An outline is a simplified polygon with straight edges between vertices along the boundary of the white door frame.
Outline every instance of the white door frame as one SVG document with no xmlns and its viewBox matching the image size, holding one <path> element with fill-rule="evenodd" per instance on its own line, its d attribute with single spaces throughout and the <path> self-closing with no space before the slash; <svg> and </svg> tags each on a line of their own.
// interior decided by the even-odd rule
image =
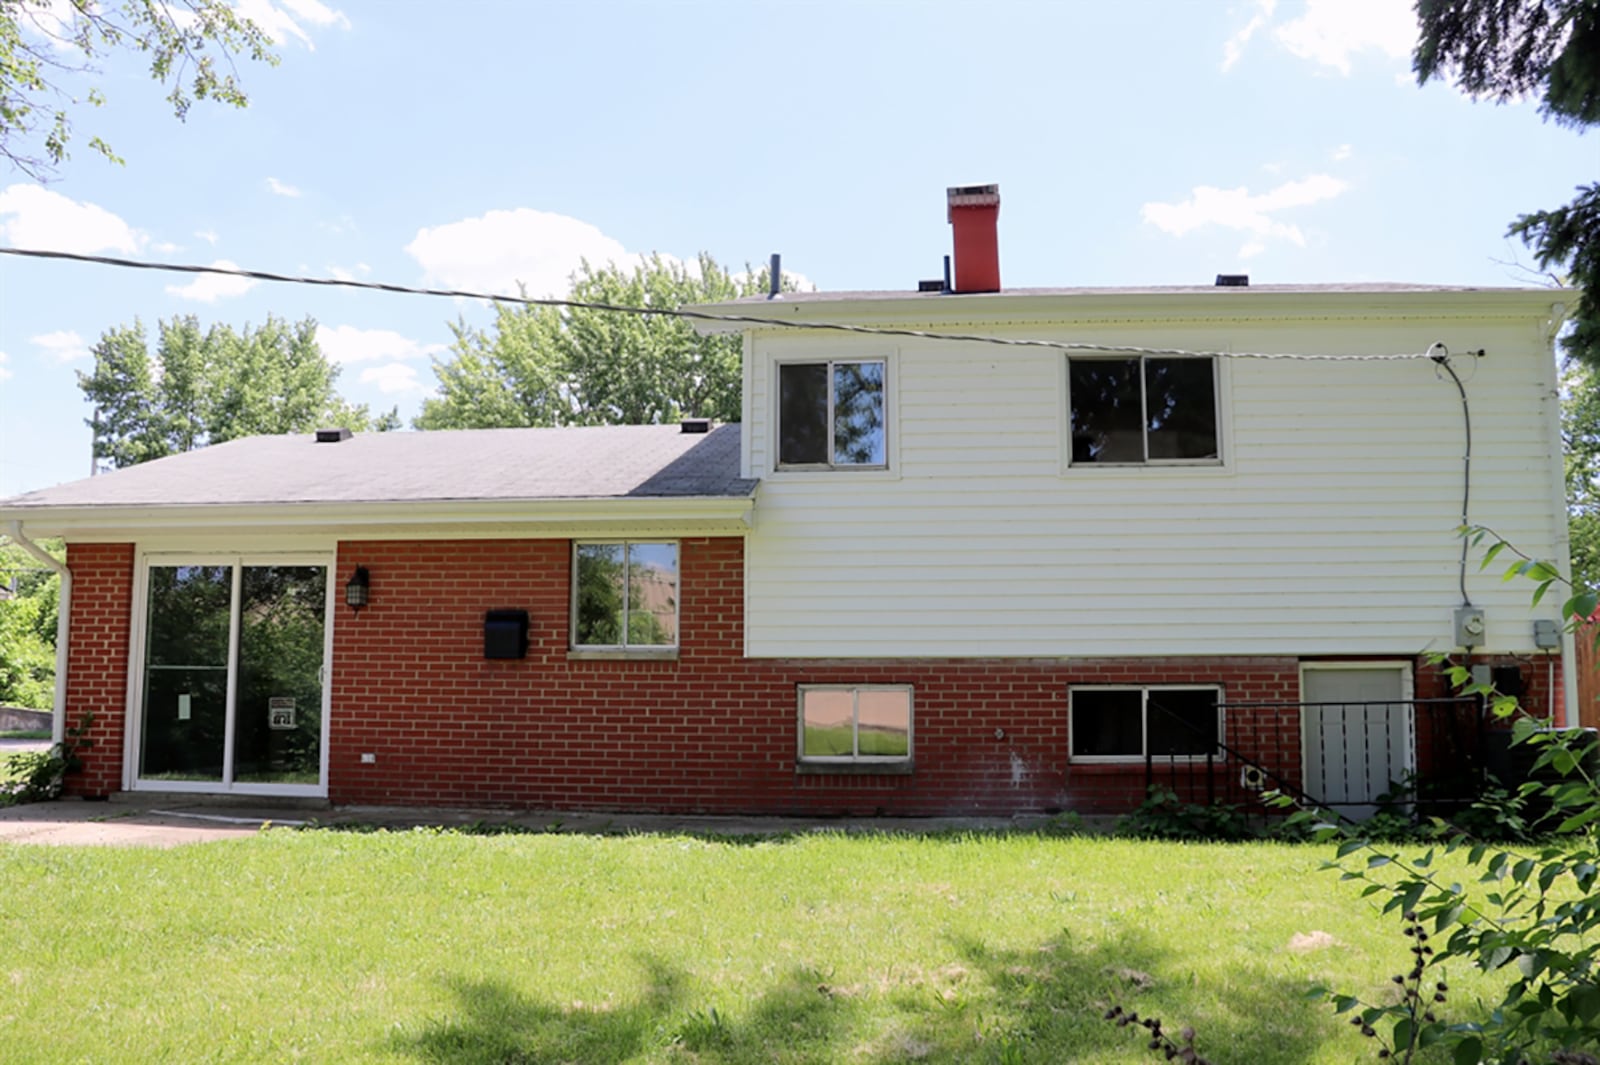
<svg viewBox="0 0 1600 1065">
<path fill-rule="evenodd" d="M 122 773 L 124 790 L 326 798 L 328 787 L 332 657 L 336 598 L 335 593 L 336 553 L 331 551 L 170 551 L 141 551 L 136 560 L 133 588 Z M 143 781 L 138 777 L 143 718 L 144 661 L 147 637 L 149 568 L 172 565 L 208 565 L 233 567 L 231 605 L 236 604 L 244 566 L 277 565 L 321 566 L 325 569 L 324 638 L 320 710 L 319 779 L 317 785 L 181 781 Z M 231 775 L 239 618 L 235 609 L 230 616 L 228 702 L 229 711 L 224 740 L 224 779 Z"/>
<path fill-rule="evenodd" d="M 1301 702 L 1300 723 L 1301 790 L 1307 790 L 1309 759 L 1309 732 L 1306 719 L 1306 673 L 1313 671 L 1370 671 L 1392 669 L 1401 673 L 1401 701 L 1408 703 L 1408 709 L 1402 720 L 1403 735 L 1402 750 L 1405 771 L 1414 773 L 1416 766 L 1416 753 L 1413 661 L 1408 659 L 1371 659 L 1373 660 L 1309 661 L 1302 660 L 1299 665 L 1299 678 Z"/>
</svg>

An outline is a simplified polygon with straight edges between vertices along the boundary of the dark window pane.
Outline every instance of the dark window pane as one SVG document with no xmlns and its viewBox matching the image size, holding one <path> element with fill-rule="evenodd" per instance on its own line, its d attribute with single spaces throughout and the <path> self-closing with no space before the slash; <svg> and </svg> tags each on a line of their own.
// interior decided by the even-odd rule
<svg viewBox="0 0 1600 1065">
<path fill-rule="evenodd" d="M 320 780 L 320 743 L 326 597 L 326 569 L 321 566 L 245 566 L 241 573 L 240 637 L 235 708 L 234 781 L 250 783 L 267 782 L 316 785 Z"/>
<path fill-rule="evenodd" d="M 1144 419 L 1141 403 L 1138 360 L 1098 359 L 1070 359 L 1069 364 L 1069 389 L 1071 405 L 1072 463 L 1135 463 L 1144 461 L 1143 433 Z"/>
<path fill-rule="evenodd" d="M 884 406 L 884 364 L 880 362 L 834 363 L 834 389 L 833 462 L 840 465 L 883 465 L 885 461 Z"/>
<path fill-rule="evenodd" d="M 1071 694 L 1072 751 L 1075 756 L 1139 756 L 1142 752 L 1141 693 L 1136 690 L 1103 691 L 1079 690 Z"/>
<path fill-rule="evenodd" d="M 1150 690 L 1148 697 L 1148 735 L 1150 751 L 1155 756 L 1178 755 L 1204 756 L 1215 749 L 1217 734 L 1216 690 L 1211 689 Z"/>
<path fill-rule="evenodd" d="M 671 543 L 636 543 L 628 545 L 628 621 L 627 644 L 631 646 L 673 646 L 677 640 L 678 546 Z"/>
<path fill-rule="evenodd" d="M 622 622 L 624 607 L 624 544 L 582 544 L 577 549 L 577 580 L 574 642 L 578 646 L 620 646 L 622 642 Z"/>
<path fill-rule="evenodd" d="M 822 465 L 829 461 L 829 432 L 827 412 L 828 368 L 826 363 L 780 365 L 779 373 L 779 463 L 783 465 Z"/>
<path fill-rule="evenodd" d="M 1157 359 L 1145 359 L 1146 404 L 1150 460 L 1217 458 L 1218 454 L 1213 361 L 1208 358 Z"/>
</svg>

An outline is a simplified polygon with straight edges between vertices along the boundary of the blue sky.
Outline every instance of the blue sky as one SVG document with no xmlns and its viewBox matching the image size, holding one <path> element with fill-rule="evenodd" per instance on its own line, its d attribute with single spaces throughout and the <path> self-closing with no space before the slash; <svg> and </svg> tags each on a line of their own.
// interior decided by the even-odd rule
<svg viewBox="0 0 1600 1065">
<path fill-rule="evenodd" d="M 726 264 L 761 263 L 772 251 L 818 289 L 908 289 L 939 272 L 951 240 L 943 206 L 948 184 L 999 182 L 1001 275 L 1005 286 L 1207 284 L 1217 272 L 1248 272 L 1256 282 L 1392 281 L 1502 285 L 1539 282 L 1510 263 L 1528 255 L 1502 235 L 1518 212 L 1557 205 L 1600 172 L 1600 141 L 1541 121 L 1533 103 L 1475 103 L 1444 84 L 1418 89 L 1408 71 L 1415 26 L 1405 0 L 1129 0 L 1125 2 L 583 3 L 240 0 L 279 42 L 281 66 L 243 65 L 247 111 L 199 105 L 178 123 L 135 60 L 112 60 L 96 80 L 110 102 L 79 120 L 80 143 L 55 180 L 42 187 L 20 172 L 0 172 L 0 244 L 490 291 L 561 294 L 580 257 L 621 262 L 652 251 L 687 259 L 704 249 Z M 87 475 L 91 442 L 76 378 L 105 329 L 192 313 L 204 323 L 316 318 L 347 397 L 412 416 L 435 382 L 429 359 L 445 353 L 456 317 L 486 323 L 490 311 L 478 303 L 188 277 L 4 257 L 0 259 L 0 497 Z M 110 166 L 85 146 L 88 133 L 103 134 L 127 162 Z"/>
</svg>

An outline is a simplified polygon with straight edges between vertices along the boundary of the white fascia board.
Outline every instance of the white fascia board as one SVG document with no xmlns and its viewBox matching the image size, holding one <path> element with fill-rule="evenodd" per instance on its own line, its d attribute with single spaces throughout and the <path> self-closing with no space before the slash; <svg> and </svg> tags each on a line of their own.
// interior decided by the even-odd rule
<svg viewBox="0 0 1600 1065">
<path fill-rule="evenodd" d="M 1242 288 L 1217 291 L 1042 293 L 1024 291 L 950 296 L 893 295 L 880 298 L 813 299 L 802 302 L 704 304 L 693 309 L 709 314 L 747 317 L 782 323 L 833 322 L 955 331 L 964 326 L 1112 323 L 1197 322 L 1517 319 L 1558 321 L 1575 307 L 1578 295 L 1571 289 L 1387 290 L 1281 291 Z M 785 329 L 783 324 L 696 320 L 691 323 L 702 334 Z"/>
<path fill-rule="evenodd" d="M 576 530 L 591 531 L 645 529 L 658 533 L 674 530 L 680 535 L 744 535 L 750 530 L 754 497 L 688 497 L 684 498 L 428 502 L 117 505 L 0 508 L 0 521 L 23 520 L 32 534 L 69 537 L 82 543 L 99 536 L 125 540 L 137 534 L 161 531 L 197 532 L 247 529 L 323 533 L 343 538 L 473 536 L 492 528 L 494 535 L 565 536 Z"/>
</svg>

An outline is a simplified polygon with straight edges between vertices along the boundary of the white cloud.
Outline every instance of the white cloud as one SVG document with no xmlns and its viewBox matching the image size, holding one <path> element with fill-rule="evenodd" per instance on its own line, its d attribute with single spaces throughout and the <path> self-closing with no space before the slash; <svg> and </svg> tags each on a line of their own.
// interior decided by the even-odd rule
<svg viewBox="0 0 1600 1065">
<path fill-rule="evenodd" d="M 0 381 L 3 381 L 13 376 L 13 372 L 6 368 L 6 364 L 9 360 L 8 356 L 4 351 L 0 351 Z"/>
<path fill-rule="evenodd" d="M 535 297 L 563 296 L 568 292 L 570 276 L 585 258 L 598 267 L 610 262 L 629 270 L 641 257 L 628 253 L 622 244 L 592 225 L 567 216 L 525 208 L 511 210 L 491 210 L 482 216 L 422 229 L 405 249 L 423 268 L 430 283 L 469 291 L 514 295 L 519 281 L 526 285 L 528 295 Z"/>
<path fill-rule="evenodd" d="M 209 229 L 197 231 L 193 234 L 198 238 L 205 241 L 210 245 L 215 246 L 219 240 L 219 236 L 215 230 Z"/>
<path fill-rule="evenodd" d="M 380 329 L 362 329 L 347 325 L 332 327 L 320 324 L 317 329 L 317 342 L 330 359 L 341 364 L 382 360 L 398 361 L 422 359 L 444 351 L 447 347 L 442 344 L 421 344 L 392 330 Z"/>
<path fill-rule="evenodd" d="M 172 242 L 163 241 L 151 245 L 151 250 L 160 254 L 172 254 L 182 250 L 180 245 Z"/>
<path fill-rule="evenodd" d="M 112 251 L 126 253 L 137 252 L 146 238 L 114 214 L 94 204 L 76 201 L 58 193 L 33 184 L 14 184 L 0 192 L 0 239 L 15 247 L 56 250 L 84 254 Z"/>
<path fill-rule="evenodd" d="M 1409 55 L 1418 38 L 1418 25 L 1410 0 L 1307 0 L 1303 16 L 1280 25 L 1273 33 L 1274 38 L 1295 56 L 1338 71 L 1342 75 L 1350 75 L 1352 56 L 1374 49 L 1391 59 L 1403 59 Z"/>
<path fill-rule="evenodd" d="M 60 330 L 31 337 L 31 343 L 45 350 L 48 355 L 58 363 L 66 363 L 89 357 L 90 353 L 87 346 L 78 333 L 70 330 Z"/>
<path fill-rule="evenodd" d="M 303 194 L 299 188 L 280 181 L 276 178 L 270 176 L 265 179 L 266 187 L 276 195 L 291 198 L 298 198 Z"/>
<path fill-rule="evenodd" d="M 309 34 L 302 28 L 300 21 L 317 28 L 350 28 L 349 19 L 341 12 L 327 7 L 316 0 L 280 0 L 282 7 L 270 0 L 235 0 L 235 8 L 240 15 L 249 19 L 277 44 L 287 44 L 297 40 L 309 50 L 314 50 L 314 45 Z"/>
<path fill-rule="evenodd" d="M 1299 227 L 1272 217 L 1277 213 L 1335 198 L 1349 188 L 1345 182 L 1322 173 L 1280 185 L 1264 193 L 1252 194 L 1245 188 L 1223 189 L 1207 186 L 1195 187 L 1188 199 L 1175 203 L 1146 202 L 1141 210 L 1143 219 L 1165 232 L 1181 237 L 1198 228 L 1213 225 L 1244 232 L 1253 238 L 1240 250 L 1243 258 L 1265 251 L 1266 240 L 1277 239 L 1304 246 L 1305 238 Z"/>
<path fill-rule="evenodd" d="M 390 394 L 411 391 L 427 391 L 426 387 L 418 380 L 416 367 L 400 363 L 391 363 L 381 366 L 364 369 L 359 376 L 359 383 L 376 386 L 381 393 Z"/>
<path fill-rule="evenodd" d="M 254 279 L 215 274 L 202 274 L 186 285 L 166 285 L 166 292 L 181 298 L 207 303 L 213 303 L 220 299 L 235 297 L 246 293 L 259 283 Z M 227 269 L 238 269 L 237 264 L 228 260 L 215 260 L 210 266 Z"/>
<path fill-rule="evenodd" d="M 1277 10 L 1277 0 L 1254 0 L 1253 13 L 1245 25 L 1224 43 L 1221 68 L 1225 73 L 1238 62 L 1252 38 L 1270 25 L 1272 39 L 1293 55 L 1348 77 L 1354 56 L 1375 51 L 1392 60 L 1408 58 L 1419 36 L 1412 0 L 1305 0 L 1298 16 L 1273 23 Z M 1396 76 L 1398 84 L 1410 84 L 1409 73 Z"/>
<path fill-rule="evenodd" d="M 330 264 L 325 267 L 325 272 L 336 280 L 347 281 L 357 280 L 359 276 L 370 275 L 371 267 L 364 263 L 356 263 L 353 270 Z"/>
<path fill-rule="evenodd" d="M 1339 145 L 1331 154 L 1332 161 L 1343 161 L 1349 159 L 1353 154 L 1353 146 L 1347 143 Z"/>
<path fill-rule="evenodd" d="M 1276 0 L 1257 0 L 1255 12 L 1243 28 L 1225 43 L 1221 71 L 1226 72 L 1234 66 L 1242 55 L 1245 46 L 1255 33 L 1270 22 L 1276 6 Z"/>
</svg>

